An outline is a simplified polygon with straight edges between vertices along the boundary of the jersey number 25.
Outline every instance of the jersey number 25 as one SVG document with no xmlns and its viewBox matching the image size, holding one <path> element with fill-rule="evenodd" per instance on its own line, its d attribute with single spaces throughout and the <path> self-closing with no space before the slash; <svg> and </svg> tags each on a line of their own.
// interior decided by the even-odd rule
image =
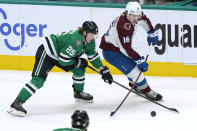
<svg viewBox="0 0 197 131">
<path fill-rule="evenodd" d="M 74 55 L 76 51 L 74 50 L 72 46 L 68 46 L 68 49 L 67 47 L 66 52 L 71 56 L 73 56 Z"/>
</svg>

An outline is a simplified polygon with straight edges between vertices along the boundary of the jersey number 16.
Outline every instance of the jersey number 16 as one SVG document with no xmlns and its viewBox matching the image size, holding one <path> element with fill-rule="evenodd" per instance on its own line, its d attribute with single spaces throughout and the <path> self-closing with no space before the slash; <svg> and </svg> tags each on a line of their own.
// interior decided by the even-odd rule
<svg viewBox="0 0 197 131">
<path fill-rule="evenodd" d="M 123 37 L 123 42 L 125 43 L 129 43 L 130 41 L 130 40 L 129 36 L 125 36 L 127 37 Z"/>
</svg>

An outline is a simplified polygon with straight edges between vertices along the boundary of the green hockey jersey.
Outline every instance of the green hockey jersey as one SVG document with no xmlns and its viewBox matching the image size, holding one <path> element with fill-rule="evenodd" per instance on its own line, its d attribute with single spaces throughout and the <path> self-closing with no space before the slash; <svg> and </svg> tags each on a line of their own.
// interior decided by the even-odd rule
<svg viewBox="0 0 197 131">
<path fill-rule="evenodd" d="M 102 63 L 98 54 L 95 47 L 95 40 L 93 40 L 89 43 L 85 43 L 83 39 L 83 37 L 79 30 L 74 30 L 76 31 L 71 30 L 67 32 L 64 32 L 60 35 L 56 35 L 52 34 L 48 37 L 45 37 L 45 41 L 43 43 L 44 46 L 47 54 L 52 58 L 58 60 L 59 64 L 63 66 L 66 66 L 74 64 L 76 60 L 74 59 L 81 56 L 84 54 L 86 54 L 89 60 L 94 67 L 98 68 L 102 66 Z"/>
<path fill-rule="evenodd" d="M 54 131 L 83 131 L 81 129 L 71 128 L 61 128 L 53 130 Z"/>
</svg>

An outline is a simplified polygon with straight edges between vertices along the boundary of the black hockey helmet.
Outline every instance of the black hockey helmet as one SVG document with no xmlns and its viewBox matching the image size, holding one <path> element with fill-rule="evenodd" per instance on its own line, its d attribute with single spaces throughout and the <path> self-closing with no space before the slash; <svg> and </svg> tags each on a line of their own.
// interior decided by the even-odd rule
<svg viewBox="0 0 197 131">
<path fill-rule="evenodd" d="M 72 119 L 72 126 L 73 128 L 86 129 L 88 127 L 89 123 L 89 118 L 87 112 L 83 110 L 76 110 L 71 117 Z"/>
<path fill-rule="evenodd" d="M 82 25 L 83 30 L 87 33 L 99 34 L 98 33 L 98 27 L 95 22 L 91 21 L 85 21 Z"/>
</svg>

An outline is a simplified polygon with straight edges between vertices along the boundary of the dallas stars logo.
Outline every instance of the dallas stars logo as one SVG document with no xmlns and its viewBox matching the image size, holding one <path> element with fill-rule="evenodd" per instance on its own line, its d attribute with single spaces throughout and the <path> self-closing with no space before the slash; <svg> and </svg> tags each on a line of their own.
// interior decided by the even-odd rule
<svg viewBox="0 0 197 131">
<path fill-rule="evenodd" d="M 81 44 L 81 41 L 80 40 L 76 40 L 75 46 L 76 45 L 78 48 Z"/>
</svg>

